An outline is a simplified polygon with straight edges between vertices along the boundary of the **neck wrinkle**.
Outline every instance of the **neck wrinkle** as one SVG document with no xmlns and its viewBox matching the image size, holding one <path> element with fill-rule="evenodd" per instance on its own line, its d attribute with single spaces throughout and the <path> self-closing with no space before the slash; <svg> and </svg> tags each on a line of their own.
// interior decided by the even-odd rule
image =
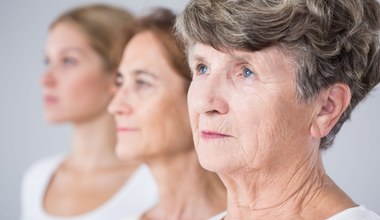
<svg viewBox="0 0 380 220">
<path fill-rule="evenodd" d="M 255 215 L 255 219 L 302 219 L 303 212 L 315 203 L 315 198 L 319 197 L 319 195 L 327 181 L 326 175 L 322 163 L 320 153 L 312 152 L 301 161 L 288 163 L 295 166 L 284 169 L 279 169 L 269 172 L 265 170 L 252 171 L 252 173 L 247 174 L 247 172 L 238 174 L 220 174 L 221 178 L 227 187 L 228 195 L 228 207 L 226 219 L 248 219 Z"/>
</svg>

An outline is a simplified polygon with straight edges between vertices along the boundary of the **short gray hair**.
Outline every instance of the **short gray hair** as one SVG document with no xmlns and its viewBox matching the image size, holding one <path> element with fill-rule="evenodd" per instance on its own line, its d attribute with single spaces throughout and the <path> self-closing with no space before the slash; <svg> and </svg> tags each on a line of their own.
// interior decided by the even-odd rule
<svg viewBox="0 0 380 220">
<path fill-rule="evenodd" d="M 343 83 L 349 85 L 352 95 L 350 104 L 337 123 L 326 137 L 321 140 L 320 149 L 325 149 L 331 145 L 336 135 L 355 107 L 380 81 L 380 57 L 379 53 L 380 43 L 379 35 L 380 21 L 380 6 L 376 0 L 190 0 L 183 12 L 177 18 L 176 25 L 177 33 L 188 46 L 198 42 L 211 46 L 219 50 L 230 49 L 257 51 L 270 46 L 277 45 L 293 59 L 298 68 L 296 76 L 296 92 L 300 101 L 309 101 L 323 90 L 336 83 Z"/>
</svg>

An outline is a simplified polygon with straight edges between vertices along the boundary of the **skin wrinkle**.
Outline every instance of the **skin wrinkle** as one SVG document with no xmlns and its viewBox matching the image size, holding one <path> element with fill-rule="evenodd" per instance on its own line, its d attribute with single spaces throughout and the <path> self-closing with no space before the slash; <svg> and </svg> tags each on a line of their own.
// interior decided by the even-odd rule
<svg viewBox="0 0 380 220">
<path fill-rule="evenodd" d="M 209 46 L 196 45 L 191 55 L 206 64 L 207 68 L 205 75 L 195 75 L 189 93 L 190 114 L 195 109 L 200 112 L 190 117 L 193 122 L 194 118 L 211 121 L 201 126 L 216 126 L 219 132 L 231 129 L 235 138 L 211 143 L 199 140 L 199 136 L 195 137 L 198 144 L 197 149 L 202 166 L 217 172 L 229 190 L 229 208 L 228 213 L 243 214 L 226 218 L 243 218 L 251 213 L 255 213 L 255 217 L 282 219 L 290 217 L 295 218 L 302 218 L 301 214 L 306 206 L 313 206 L 312 198 L 323 197 L 324 186 L 323 166 L 319 167 L 318 148 L 300 148 L 296 146 L 308 146 L 316 141 L 312 136 L 308 137 L 312 123 L 317 116 L 319 105 L 327 104 L 318 102 L 312 103 L 299 102 L 294 88 L 296 67 L 284 55 L 279 48 L 271 48 L 251 54 L 250 60 L 245 57 L 245 52 L 226 53 L 212 49 L 208 50 Z M 250 67 L 256 66 L 257 78 L 240 79 L 234 68 L 236 62 L 240 63 L 243 57 L 247 60 Z M 219 160 L 232 165 L 224 167 L 214 163 Z M 190 59 L 191 68 L 199 64 Z M 205 161 L 203 155 L 207 153 L 209 157 Z M 228 150 L 227 154 L 220 150 Z M 287 166 L 286 172 L 282 169 Z M 242 108 L 237 107 L 238 103 Z"/>
<path fill-rule="evenodd" d="M 321 151 L 329 147 L 342 125 L 349 117 L 352 110 L 379 81 L 379 3 L 374 0 L 363 1 L 357 0 L 318 1 L 314 0 L 268 0 L 246 1 L 220 0 L 212 1 L 192 0 L 178 18 L 176 24 L 178 33 L 191 48 L 190 59 L 194 54 L 202 56 L 210 70 L 207 74 L 219 74 L 223 80 L 218 81 L 218 95 L 223 96 L 230 110 L 219 117 L 233 131 L 237 131 L 237 141 L 229 139 L 212 148 L 206 143 L 200 140 L 197 152 L 204 167 L 218 173 L 228 190 L 228 206 L 226 219 L 326 219 L 349 208 L 357 206 L 325 173 L 321 157 Z M 232 73 L 226 72 L 227 68 L 247 60 L 231 60 L 226 57 L 236 54 L 243 55 L 245 50 L 255 58 L 247 62 L 251 65 L 244 66 L 257 73 L 257 78 L 248 77 L 240 80 Z M 201 95 L 189 99 L 190 119 L 203 114 L 201 108 L 192 105 L 191 100 L 202 99 Z M 194 81 L 193 90 L 203 90 L 208 84 Z M 278 51 L 270 53 L 267 49 L 279 47 Z M 211 103 L 207 103 L 210 111 L 217 107 Z M 204 77 L 203 79 L 211 82 L 212 78 Z M 241 71 L 232 67 L 232 71 Z"/>
</svg>

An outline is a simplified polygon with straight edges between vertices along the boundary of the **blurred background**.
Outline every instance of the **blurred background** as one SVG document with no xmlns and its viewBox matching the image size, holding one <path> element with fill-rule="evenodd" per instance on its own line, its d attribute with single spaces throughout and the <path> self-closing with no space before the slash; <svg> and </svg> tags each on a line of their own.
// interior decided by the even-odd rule
<svg viewBox="0 0 380 220">
<path fill-rule="evenodd" d="M 109 0 L 105 1 L 75 0 L 37 0 L 31 1 L 9 0 L 1 0 L 0 7 L 0 105 L 0 219 L 5 220 L 19 219 L 20 210 L 20 190 L 22 174 L 29 165 L 40 158 L 68 150 L 71 142 L 70 127 L 64 126 L 49 125 L 44 121 L 42 99 L 39 79 L 44 70 L 44 52 L 45 42 L 49 25 L 59 14 L 73 7 L 91 3 L 106 3 L 126 8 L 138 15 L 153 7 L 160 6 L 168 7 L 177 12 L 183 9 L 187 1 L 173 0 Z M 357 202 L 380 214 L 380 117 L 380 86 L 368 96 L 366 100 L 355 109 L 350 120 L 343 127 L 338 135 L 332 148 L 323 153 L 326 170 L 339 186 Z"/>
</svg>

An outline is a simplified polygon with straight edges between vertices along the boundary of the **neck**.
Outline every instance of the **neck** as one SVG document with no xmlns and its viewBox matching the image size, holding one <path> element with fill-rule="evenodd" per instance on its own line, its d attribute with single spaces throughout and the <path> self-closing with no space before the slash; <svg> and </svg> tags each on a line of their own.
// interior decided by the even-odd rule
<svg viewBox="0 0 380 220">
<path fill-rule="evenodd" d="M 112 166 L 120 163 L 114 152 L 116 141 L 116 133 L 114 119 L 106 112 L 89 120 L 74 124 L 73 131 L 73 147 L 68 159 L 71 165 L 80 165 L 81 169 L 86 170 L 96 169 L 96 168 Z"/>
<path fill-rule="evenodd" d="M 325 219 L 347 208 L 354 206 L 354 204 L 350 198 L 342 192 L 326 174 L 322 164 L 320 153 L 316 152 L 317 156 L 313 154 L 306 156 L 302 161 L 285 163 L 282 167 L 274 170 L 257 170 L 250 173 L 245 172 L 230 174 L 219 174 L 227 188 L 228 194 L 228 213 L 226 219 L 258 219 Z"/>
<path fill-rule="evenodd" d="M 162 157 L 149 162 L 149 165 L 157 182 L 160 198 L 158 204 L 146 214 L 146 219 L 204 219 L 216 214 L 226 208 L 226 195 L 225 188 L 217 175 L 207 171 L 200 167 L 194 149 L 169 156 Z"/>
</svg>

